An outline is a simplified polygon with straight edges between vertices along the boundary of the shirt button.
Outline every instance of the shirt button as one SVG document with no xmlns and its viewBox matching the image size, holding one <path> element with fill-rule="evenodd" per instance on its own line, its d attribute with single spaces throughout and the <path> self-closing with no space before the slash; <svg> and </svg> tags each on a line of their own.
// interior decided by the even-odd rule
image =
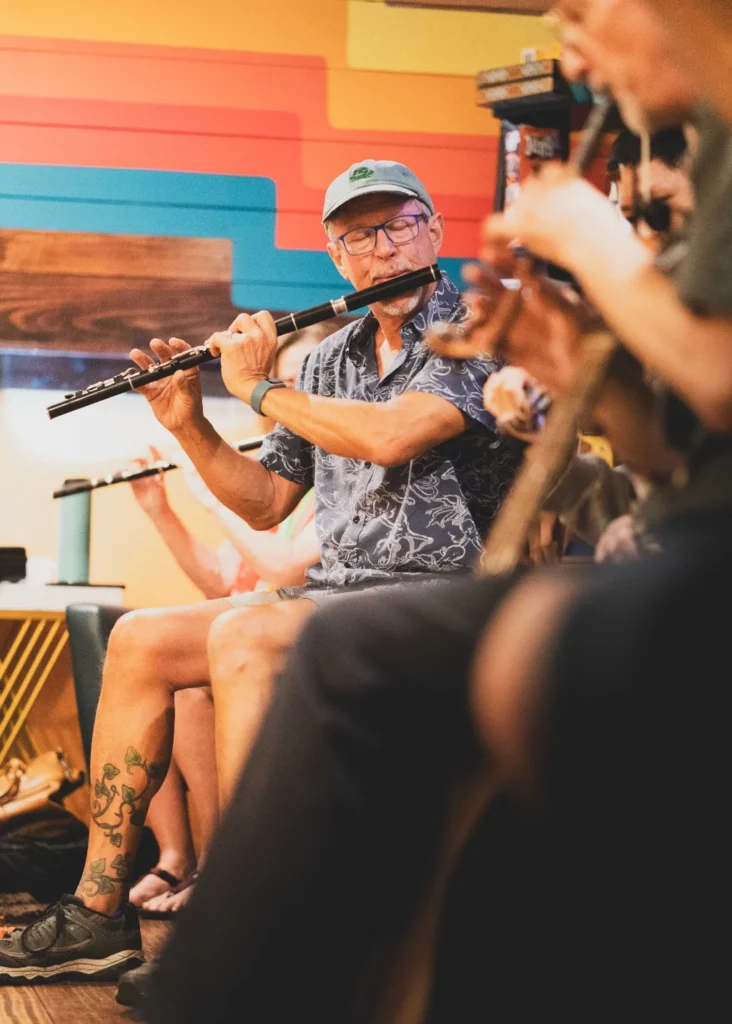
<svg viewBox="0 0 732 1024">
<path fill-rule="evenodd" d="M 364 464 L 364 468 L 371 468 L 371 462 L 365 462 Z"/>
<path fill-rule="evenodd" d="M 357 523 L 356 524 L 360 522 L 360 516 L 357 514 L 352 517 L 352 518 L 353 523 Z"/>
</svg>

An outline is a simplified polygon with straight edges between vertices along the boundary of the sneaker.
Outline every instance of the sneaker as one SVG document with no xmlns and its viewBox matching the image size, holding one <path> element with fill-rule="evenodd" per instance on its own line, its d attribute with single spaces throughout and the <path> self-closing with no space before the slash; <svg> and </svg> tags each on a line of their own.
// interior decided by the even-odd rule
<svg viewBox="0 0 732 1024">
<path fill-rule="evenodd" d="M 59 902 L 49 907 L 40 918 L 23 929 L 18 929 L 0 940 L 0 984 L 23 984 L 79 978 L 99 980 L 116 980 L 123 971 L 144 962 L 139 925 L 134 907 L 126 904 L 119 914 L 111 917 L 87 908 L 82 901 L 72 895 L 64 895 Z"/>
<path fill-rule="evenodd" d="M 151 991 L 158 969 L 157 961 L 149 961 L 124 973 L 119 980 L 116 995 L 116 1001 L 122 1005 L 140 1008 Z"/>
</svg>

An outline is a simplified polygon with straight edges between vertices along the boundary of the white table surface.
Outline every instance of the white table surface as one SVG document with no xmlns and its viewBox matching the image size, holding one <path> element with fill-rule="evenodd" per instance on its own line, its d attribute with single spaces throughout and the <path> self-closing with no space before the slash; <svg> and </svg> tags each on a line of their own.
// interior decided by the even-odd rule
<svg viewBox="0 0 732 1024">
<path fill-rule="evenodd" d="M 23 581 L 16 583 L 4 581 L 0 583 L 0 610 L 52 611 L 63 610 L 70 604 L 81 603 L 107 604 L 117 606 L 122 604 L 123 586 L 97 585 L 92 586 L 80 585 L 32 585 Z"/>
</svg>

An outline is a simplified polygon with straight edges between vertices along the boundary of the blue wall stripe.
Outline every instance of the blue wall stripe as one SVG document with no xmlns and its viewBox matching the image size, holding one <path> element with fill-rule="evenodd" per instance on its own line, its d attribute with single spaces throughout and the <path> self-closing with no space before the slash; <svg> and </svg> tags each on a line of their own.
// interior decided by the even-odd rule
<svg viewBox="0 0 732 1024">
<path fill-rule="evenodd" d="M 274 244 L 276 209 L 275 183 L 269 178 L 123 169 L 74 168 L 40 165 L 0 164 L 0 228 L 231 239 L 233 252 L 232 303 L 243 308 L 293 310 L 320 303 L 347 290 L 326 252 L 278 249 Z M 442 268 L 458 282 L 463 260 L 448 258 L 439 261 Z"/>
</svg>

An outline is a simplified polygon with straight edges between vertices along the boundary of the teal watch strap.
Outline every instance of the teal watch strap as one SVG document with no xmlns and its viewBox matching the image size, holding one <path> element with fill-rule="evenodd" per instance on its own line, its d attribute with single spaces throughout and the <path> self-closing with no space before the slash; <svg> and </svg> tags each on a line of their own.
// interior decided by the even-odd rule
<svg viewBox="0 0 732 1024">
<path fill-rule="evenodd" d="M 286 386 L 282 380 L 275 378 L 269 378 L 258 382 L 253 390 L 249 403 L 252 409 L 256 414 L 261 416 L 266 415 L 262 412 L 261 403 L 266 393 L 273 388 L 282 388 Z"/>
</svg>

